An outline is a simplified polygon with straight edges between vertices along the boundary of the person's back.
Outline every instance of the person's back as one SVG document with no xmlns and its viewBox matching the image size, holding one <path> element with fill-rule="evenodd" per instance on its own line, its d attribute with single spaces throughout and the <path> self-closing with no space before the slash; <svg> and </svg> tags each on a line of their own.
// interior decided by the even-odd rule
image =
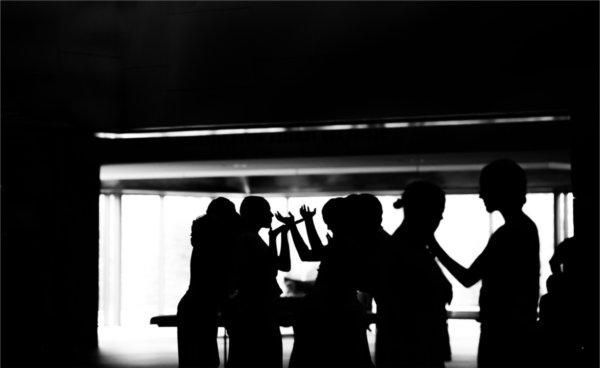
<svg viewBox="0 0 600 368">
<path fill-rule="evenodd" d="M 537 316 L 537 308 L 539 292 L 539 243 L 537 227 L 527 216 L 523 215 L 503 225 L 492 235 L 485 251 L 490 260 L 482 274 L 482 285 L 480 293 L 480 320 L 486 324 L 503 325 L 507 323 L 522 323 L 530 325 L 535 323 Z"/>
<path fill-rule="evenodd" d="M 394 233 L 380 257 L 380 284 L 376 298 L 378 309 L 376 363 L 378 367 L 443 367 L 445 360 L 449 359 L 450 350 L 447 330 L 445 305 L 450 302 L 452 295 L 451 286 L 426 248 L 426 241 L 438 226 L 445 203 L 443 191 L 433 184 L 425 182 L 413 182 L 407 187 L 402 198 L 395 207 L 404 207 L 405 218 L 402 224 Z"/>
<path fill-rule="evenodd" d="M 268 246 L 257 233 L 245 229 L 237 238 L 234 246 L 235 258 L 236 260 L 234 264 L 237 269 L 233 271 L 241 276 L 238 279 L 236 288 L 238 293 L 238 297 L 244 300 L 252 299 L 249 305 L 256 307 L 260 304 L 268 303 L 278 298 L 282 292 L 276 280 L 277 273 L 278 273 L 276 256 L 273 255 Z"/>
<path fill-rule="evenodd" d="M 357 216 L 357 209 L 353 206 L 356 195 L 352 195 L 337 202 L 335 211 L 327 214 L 324 207 L 323 217 L 334 234 L 326 248 L 321 251 L 321 263 L 314 288 L 308 296 L 294 326 L 295 339 L 289 367 L 299 368 L 326 367 L 373 367 L 366 334 L 367 322 L 364 307 L 358 300 L 357 293 L 363 274 L 359 268 L 364 265 L 364 249 L 361 249 L 361 240 L 348 220 L 348 216 Z M 331 337 L 335 333 L 335 339 Z"/>
<path fill-rule="evenodd" d="M 452 290 L 450 284 L 423 245 L 406 235 L 395 233 L 390 242 L 390 250 L 385 252 L 381 270 L 384 280 L 384 284 L 376 298 L 378 311 L 377 362 L 378 367 L 441 367 L 450 357 L 449 339 L 447 329 L 447 312 L 445 306 L 451 300 Z"/>
<path fill-rule="evenodd" d="M 506 222 L 491 237 L 486 247 L 469 268 L 465 268 L 452 259 L 439 245 L 434 237 L 430 240 L 430 248 L 452 275 L 467 288 L 481 280 L 480 305 L 480 338 L 478 356 L 478 367 L 534 366 L 535 332 L 539 286 L 539 240 L 536 226 L 522 210 L 526 201 L 527 183 L 525 172 L 518 164 L 511 160 L 501 159 L 492 162 L 483 168 L 480 177 L 480 195 L 488 212 L 499 211 Z"/>
<path fill-rule="evenodd" d="M 237 215 L 233 203 L 221 197 L 212 201 L 205 215 L 193 221 L 191 232 L 191 243 L 193 247 L 190 265 L 190 282 L 188 290 L 179 303 L 177 311 L 178 329 L 177 328 L 179 367 L 218 367 L 220 362 L 216 338 L 218 326 L 218 312 L 222 307 L 227 291 L 227 273 L 229 250 L 232 246 L 233 239 L 237 231 Z"/>
<path fill-rule="evenodd" d="M 214 218 L 205 216 L 195 220 L 193 224 L 192 235 L 193 239 L 192 243 L 193 247 L 190 265 L 190 280 L 189 289 L 192 293 L 202 297 L 208 303 L 220 303 L 226 291 L 227 283 L 226 275 L 229 261 L 228 258 L 236 238 L 236 230 L 229 228 L 219 220 Z M 223 275 L 219 277 L 214 277 L 217 275 Z"/>
<path fill-rule="evenodd" d="M 506 223 L 493 234 L 484 252 L 487 259 L 486 267 L 482 272 L 482 285 L 480 293 L 480 305 L 481 339 L 478 359 L 481 366 L 500 366 L 506 364 L 531 364 L 531 354 L 534 349 L 535 331 L 539 290 L 539 240 L 536 226 L 527 216 L 523 215 Z"/>
<path fill-rule="evenodd" d="M 289 271 L 290 264 L 288 247 L 282 242 L 280 254 L 277 255 L 276 234 L 270 230 L 268 246 L 259 235 L 260 228 L 271 228 L 272 214 L 268 203 L 263 197 L 249 196 L 244 199 L 240 208 L 242 231 L 237 240 L 233 255 L 231 284 L 233 289 L 233 296 L 229 306 L 228 330 L 231 340 L 228 367 L 282 367 L 282 349 L 281 334 L 279 329 L 277 301 L 281 292 L 276 279 L 278 270 Z"/>
</svg>

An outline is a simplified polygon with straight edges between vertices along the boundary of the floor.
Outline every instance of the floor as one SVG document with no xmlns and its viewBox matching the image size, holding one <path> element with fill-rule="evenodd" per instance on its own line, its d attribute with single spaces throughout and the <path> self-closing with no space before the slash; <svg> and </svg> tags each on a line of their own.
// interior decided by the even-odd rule
<svg viewBox="0 0 600 368">
<path fill-rule="evenodd" d="M 125 367 L 146 368 L 160 367 L 164 368 L 177 367 L 177 348 L 176 329 L 171 327 L 163 327 L 149 326 L 136 328 L 112 327 L 103 327 L 98 330 L 100 350 L 100 356 L 101 366 L 109 368 Z M 479 324 L 473 320 L 449 320 L 449 330 L 453 355 L 453 360 L 446 364 L 446 368 L 474 368 L 476 364 L 476 355 L 479 330 Z M 290 329 L 282 328 L 283 342 L 284 368 L 286 368 L 293 343 L 293 337 Z M 375 331 L 367 333 L 373 353 Z M 223 357 L 223 339 L 219 339 L 219 348 Z"/>
</svg>

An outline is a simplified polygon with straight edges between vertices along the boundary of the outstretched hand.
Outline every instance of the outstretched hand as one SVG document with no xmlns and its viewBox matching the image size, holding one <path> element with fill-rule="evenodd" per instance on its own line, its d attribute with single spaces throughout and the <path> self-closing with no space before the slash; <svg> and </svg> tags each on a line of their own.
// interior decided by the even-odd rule
<svg viewBox="0 0 600 368">
<path fill-rule="evenodd" d="M 292 226 L 295 222 L 295 220 L 294 216 L 290 213 L 287 214 L 290 216 L 284 216 L 278 212 L 276 212 L 275 216 L 277 220 L 281 222 L 287 226 Z"/>
<path fill-rule="evenodd" d="M 307 220 L 313 217 L 314 217 L 315 213 L 316 213 L 316 209 L 313 209 L 311 212 L 310 208 L 305 205 L 302 205 L 299 211 L 303 219 Z"/>
</svg>

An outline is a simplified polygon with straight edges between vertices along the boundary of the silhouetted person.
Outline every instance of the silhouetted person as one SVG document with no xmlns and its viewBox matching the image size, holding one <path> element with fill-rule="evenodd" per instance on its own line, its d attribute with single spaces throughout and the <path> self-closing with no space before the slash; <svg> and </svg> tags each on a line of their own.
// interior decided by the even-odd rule
<svg viewBox="0 0 600 368">
<path fill-rule="evenodd" d="M 277 232 L 269 231 L 269 246 L 265 243 L 259 235 L 260 228 L 270 228 L 273 216 L 268 203 L 263 197 L 249 196 L 244 199 L 240 208 L 242 223 L 242 232 L 236 244 L 232 271 L 233 275 L 234 297 L 233 306 L 230 316 L 229 332 L 231 339 L 231 346 L 228 364 L 231 367 L 282 367 L 282 343 L 278 320 L 277 300 L 282 292 L 276 280 L 278 270 L 289 271 L 290 267 L 289 248 L 286 242 L 282 242 L 279 257 L 277 253 L 276 238 Z"/>
<path fill-rule="evenodd" d="M 547 287 L 547 293 L 541 297 L 540 302 L 538 327 L 539 329 L 538 339 L 540 344 L 541 362 L 544 366 L 561 367 L 572 366 L 575 361 L 575 355 L 577 351 L 576 330 L 573 313 L 578 313 L 573 306 L 574 301 L 570 296 L 569 290 L 566 289 L 565 276 L 560 272 L 556 272 L 549 276 L 546 283 Z"/>
<path fill-rule="evenodd" d="M 564 274 L 570 276 L 576 276 L 583 261 L 581 260 L 582 254 L 578 247 L 575 237 L 565 239 L 555 247 L 554 253 L 549 262 L 551 270 L 553 274 Z"/>
<path fill-rule="evenodd" d="M 380 267 L 381 252 L 387 248 L 391 237 L 381 226 L 383 215 L 383 209 L 379 200 L 374 195 L 363 193 L 349 196 L 353 207 L 357 210 L 352 214 L 348 218 L 349 227 L 355 230 L 352 235 L 353 238 L 358 247 L 357 251 L 359 255 L 360 259 L 359 269 L 355 270 L 358 274 L 358 289 L 371 295 L 377 292 L 380 286 L 380 281 L 378 275 Z"/>
<path fill-rule="evenodd" d="M 524 171 L 513 161 L 504 159 L 492 162 L 483 169 L 480 176 L 480 196 L 483 200 L 488 212 L 499 211 L 506 223 L 493 233 L 485 249 L 468 269 L 463 267 L 447 255 L 437 243 L 436 238 L 431 239 L 430 247 L 444 266 L 466 287 L 470 287 L 481 279 L 482 283 L 479 300 L 481 329 L 478 358 L 479 367 L 531 366 L 533 358 L 535 329 L 537 314 L 537 305 L 539 294 L 539 242 L 537 227 L 530 218 L 522 212 L 522 208 L 526 200 L 526 177 Z"/>
<path fill-rule="evenodd" d="M 305 207 L 301 209 L 307 228 L 311 249 L 308 248 L 299 234 L 292 224 L 293 218 L 279 218 L 284 222 L 289 223 L 296 248 L 303 261 L 321 261 L 317 278 L 313 289 L 307 298 L 294 326 L 295 339 L 289 367 L 372 367 L 366 332 L 367 324 L 365 310 L 358 300 L 357 291 L 361 282 L 359 268 L 362 262 L 360 251 L 365 250 L 357 244 L 357 236 L 363 229 L 357 229 L 356 224 L 350 220 L 351 216 L 361 216 L 353 198 L 336 198 L 327 202 L 322 211 L 324 220 L 332 234 L 327 246 L 323 246 L 314 227 L 312 220 L 314 212 Z"/>
<path fill-rule="evenodd" d="M 193 221 L 191 235 L 191 243 L 193 247 L 191 259 L 190 282 L 188 290 L 179 303 L 177 312 L 178 322 L 177 326 L 179 367 L 218 367 L 220 363 L 217 341 L 217 317 L 226 297 L 227 289 L 227 278 L 222 276 L 227 269 L 227 264 L 236 234 L 239 230 L 239 217 L 232 202 L 221 197 L 212 201 L 209 205 L 205 215 Z"/>
<path fill-rule="evenodd" d="M 586 360 L 586 354 L 591 342 L 585 331 L 592 322 L 585 318 L 590 314 L 585 310 L 586 306 L 585 299 L 590 291 L 586 287 L 584 257 L 574 237 L 568 238 L 559 244 L 549 262 L 552 272 L 547 281 L 547 293 L 540 300 L 539 319 L 538 323 L 541 360 L 542 366 L 565 367 L 582 366 Z"/>
<path fill-rule="evenodd" d="M 378 310 L 376 349 L 376 367 L 443 367 L 445 361 L 450 359 L 450 350 L 447 326 L 447 312 L 445 306 L 452 300 L 452 288 L 427 248 L 427 243 L 437 228 L 441 220 L 445 205 L 445 194 L 437 185 L 423 181 L 410 183 L 405 189 L 402 198 L 395 202 L 394 208 L 404 208 L 404 218 L 402 223 L 394 233 L 386 249 L 381 252 L 380 263 L 380 286 L 376 298 Z"/>
</svg>

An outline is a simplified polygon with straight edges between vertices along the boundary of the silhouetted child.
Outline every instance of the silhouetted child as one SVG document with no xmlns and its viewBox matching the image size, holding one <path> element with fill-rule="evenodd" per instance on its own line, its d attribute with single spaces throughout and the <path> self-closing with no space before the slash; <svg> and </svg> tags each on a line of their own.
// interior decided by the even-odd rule
<svg viewBox="0 0 600 368">
<path fill-rule="evenodd" d="M 468 269 L 463 267 L 447 255 L 432 236 L 430 247 L 444 266 L 466 287 L 470 287 L 481 279 L 482 283 L 479 302 L 481 329 L 478 358 L 479 367 L 529 366 L 533 364 L 534 341 L 539 291 L 539 242 L 537 227 L 530 218 L 522 212 L 522 208 L 526 200 L 526 176 L 521 167 L 513 161 L 504 159 L 492 162 L 483 169 L 480 176 L 480 196 L 483 200 L 488 212 L 499 211 L 505 220 L 505 224 L 493 233 L 485 249 Z"/>
<path fill-rule="evenodd" d="M 437 185 L 423 181 L 416 181 L 406 187 L 402 197 L 393 206 L 404 209 L 404 220 L 394 233 L 388 247 L 381 254 L 379 265 L 380 285 L 376 298 L 378 309 L 376 360 L 377 367 L 443 367 L 445 361 L 450 359 L 450 349 L 447 328 L 447 312 L 445 306 L 452 300 L 452 288 L 427 248 L 427 243 L 439 225 L 445 206 L 445 194 Z"/>
<path fill-rule="evenodd" d="M 239 230 L 239 217 L 232 202 L 221 197 L 212 201 L 209 205 L 205 215 L 193 221 L 191 235 L 191 243 L 193 247 L 191 259 L 190 282 L 188 290 L 179 303 L 177 312 L 178 320 L 177 326 L 179 367 L 218 367 L 220 363 L 217 341 L 217 323 L 218 313 L 222 308 L 227 292 L 227 278 L 220 276 L 226 269 L 230 252 Z"/>
<path fill-rule="evenodd" d="M 541 357 L 543 366 L 565 367 L 585 366 L 586 356 L 586 351 L 591 344 L 584 331 L 589 328 L 590 322 L 586 317 L 585 294 L 590 291 L 585 286 L 583 257 L 584 257 L 574 238 L 568 238 L 559 244 L 549 262 L 552 272 L 547 281 L 547 293 L 540 299 L 539 318 L 538 325 Z"/>
<path fill-rule="evenodd" d="M 573 301 L 569 296 L 568 290 L 565 289 L 565 282 L 564 275 L 559 272 L 549 276 L 546 283 L 547 287 L 547 294 L 541 297 L 540 301 L 539 332 L 540 351 L 543 355 L 542 362 L 544 366 L 563 367 L 572 366 L 573 360 L 576 350 L 575 331 L 575 327 L 573 323 L 573 312 L 577 313 L 574 308 L 570 308 Z"/>
<path fill-rule="evenodd" d="M 364 265 L 365 246 L 359 242 L 367 238 L 362 234 L 371 229 L 370 225 L 378 221 L 361 211 L 360 200 L 354 195 L 343 199 L 337 198 L 328 201 L 322 211 L 324 220 L 333 234 L 327 246 L 323 246 L 314 227 L 312 220 L 314 212 L 305 207 L 301 208 L 312 249 L 308 248 L 297 231 L 292 227 L 292 235 L 301 260 L 322 260 L 314 288 L 310 294 L 294 326 L 295 338 L 289 367 L 372 367 L 366 332 L 367 325 L 365 311 L 357 297 L 357 291 L 365 281 L 361 279 L 360 267 Z M 293 219 L 281 219 L 291 224 Z"/>
<path fill-rule="evenodd" d="M 237 241 L 232 268 L 234 295 L 228 330 L 231 338 L 231 345 L 228 366 L 233 367 L 282 367 L 282 343 L 278 320 L 277 302 L 282 291 L 278 285 L 276 278 L 278 271 L 290 271 L 289 247 L 286 242 L 282 242 L 280 254 L 278 256 L 276 241 L 277 232 L 269 231 L 269 246 L 265 243 L 259 235 L 260 228 L 270 228 L 273 215 L 267 202 L 263 197 L 249 196 L 244 199 L 240 208 L 242 223 L 242 232 Z"/>
</svg>

